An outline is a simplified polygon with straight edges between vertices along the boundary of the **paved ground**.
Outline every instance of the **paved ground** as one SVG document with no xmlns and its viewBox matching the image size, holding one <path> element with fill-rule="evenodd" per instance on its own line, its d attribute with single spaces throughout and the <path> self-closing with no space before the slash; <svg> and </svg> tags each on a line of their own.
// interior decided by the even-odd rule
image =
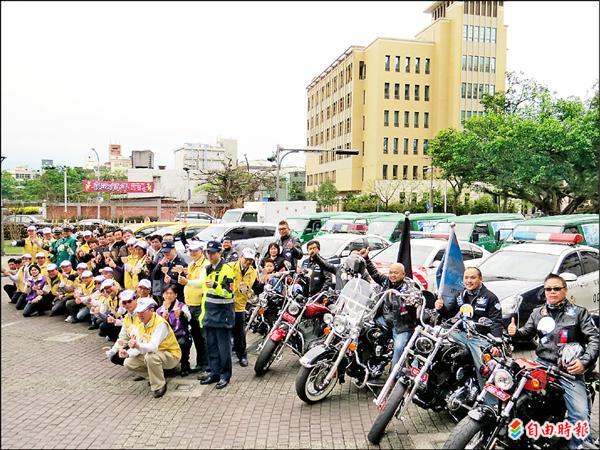
<svg viewBox="0 0 600 450">
<path fill-rule="evenodd" d="M 201 386 L 195 377 L 169 379 L 168 390 L 163 398 L 154 400 L 145 382 L 134 382 L 126 370 L 107 361 L 100 347 L 108 344 L 84 324 L 68 324 L 58 317 L 23 318 L 7 300 L 6 294 L 2 290 L 1 313 L 1 359 L 2 365 L 1 448 L 365 448 L 370 447 L 365 436 L 377 414 L 371 392 L 358 390 L 350 383 L 337 387 L 327 400 L 315 406 L 305 405 L 294 393 L 294 379 L 299 365 L 290 352 L 262 378 L 255 378 L 252 367 L 257 355 L 249 354 L 250 366 L 245 368 L 235 365 L 232 383 L 221 392 L 212 386 Z M 447 415 L 428 412 L 413 406 L 409 410 L 403 427 L 401 421 L 394 420 L 381 444 L 381 448 L 440 448 L 453 424 Z M 250 345 L 256 345 L 256 339 L 250 338 Z M 597 434 L 597 411 L 594 426 Z"/>
</svg>

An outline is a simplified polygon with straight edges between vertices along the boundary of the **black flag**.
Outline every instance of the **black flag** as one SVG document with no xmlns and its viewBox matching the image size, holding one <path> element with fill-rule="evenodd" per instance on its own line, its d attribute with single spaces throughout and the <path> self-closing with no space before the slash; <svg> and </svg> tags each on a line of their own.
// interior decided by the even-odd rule
<svg viewBox="0 0 600 450">
<path fill-rule="evenodd" d="M 397 262 L 402 263 L 405 269 L 405 273 L 407 277 L 411 278 L 413 277 L 412 270 L 411 254 L 410 241 L 410 233 L 411 227 L 409 219 L 409 213 L 406 213 L 404 224 L 402 231 L 398 255 L 397 258 Z"/>
</svg>

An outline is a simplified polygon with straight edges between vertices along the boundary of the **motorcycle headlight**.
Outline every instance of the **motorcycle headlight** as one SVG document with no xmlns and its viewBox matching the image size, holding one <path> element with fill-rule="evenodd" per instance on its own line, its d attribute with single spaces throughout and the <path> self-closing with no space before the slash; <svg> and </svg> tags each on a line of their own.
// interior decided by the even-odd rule
<svg viewBox="0 0 600 450">
<path fill-rule="evenodd" d="M 501 301 L 502 312 L 503 316 L 510 316 L 516 313 L 518 309 L 520 303 L 520 299 L 521 299 L 520 295 L 515 294 L 515 295 L 510 296 L 503 299 Z"/>
<path fill-rule="evenodd" d="M 424 336 L 420 336 L 422 337 L 417 338 L 414 344 L 416 349 L 419 353 L 425 354 L 429 354 L 433 349 L 434 345 L 432 341 L 428 338 Z"/>
<path fill-rule="evenodd" d="M 503 369 L 497 369 L 494 375 L 494 384 L 499 388 L 505 391 L 509 390 L 514 385 L 514 381 L 512 376 L 507 370 Z"/>
<path fill-rule="evenodd" d="M 292 301 L 288 307 L 288 312 L 292 315 L 297 315 L 300 311 L 301 310 L 300 306 L 297 302 L 293 301 Z"/>
<path fill-rule="evenodd" d="M 360 328 L 358 327 L 353 327 L 350 332 L 350 337 L 355 340 L 359 337 L 360 333 Z"/>
<path fill-rule="evenodd" d="M 338 307 L 337 303 L 334 303 L 328 306 L 329 310 L 333 313 L 336 313 L 338 311 Z"/>
<path fill-rule="evenodd" d="M 323 315 L 323 320 L 326 324 L 330 324 L 333 320 L 333 315 L 331 314 L 327 313 Z"/>
<path fill-rule="evenodd" d="M 347 325 L 347 321 L 345 317 L 340 316 L 336 316 L 333 321 L 333 326 L 336 333 L 341 334 L 345 332 L 346 330 Z"/>
</svg>

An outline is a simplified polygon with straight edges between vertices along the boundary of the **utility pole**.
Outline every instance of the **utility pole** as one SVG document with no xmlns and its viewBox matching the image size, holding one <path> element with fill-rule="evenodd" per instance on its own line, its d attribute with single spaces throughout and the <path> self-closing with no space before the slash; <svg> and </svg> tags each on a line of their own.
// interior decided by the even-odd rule
<svg viewBox="0 0 600 450">
<path fill-rule="evenodd" d="M 4 224 L 0 222 L 0 256 L 4 256 Z M 1 196 L 1 192 L 0 194 L 0 203 L 1 207 L 0 211 L 4 210 L 3 198 Z M 0 159 L 0 163 L 2 163 L 6 158 L 7 157 L 3 156 Z M 0 171 L 1 173 L 1 169 L 0 167 Z"/>
<path fill-rule="evenodd" d="M 99 182 L 100 178 L 100 161 L 99 156 L 95 148 L 91 148 L 91 150 L 95 153 L 97 160 L 97 179 Z M 102 197 L 100 192 L 98 192 L 97 195 L 97 217 L 98 221 L 100 219 L 101 201 Z"/>
</svg>

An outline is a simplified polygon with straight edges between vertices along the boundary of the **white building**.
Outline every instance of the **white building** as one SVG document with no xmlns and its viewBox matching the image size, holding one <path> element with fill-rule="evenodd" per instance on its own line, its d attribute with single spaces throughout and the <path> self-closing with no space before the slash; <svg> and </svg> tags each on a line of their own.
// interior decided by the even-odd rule
<svg viewBox="0 0 600 450">
<path fill-rule="evenodd" d="M 187 201 L 188 197 L 188 180 L 187 173 L 183 170 L 160 169 L 128 168 L 127 173 L 129 182 L 154 182 L 154 193 L 131 193 L 127 194 L 127 198 L 162 197 L 170 198 L 182 201 Z M 201 181 L 193 178 L 189 180 L 189 188 L 191 191 L 191 203 L 207 204 L 207 193 L 203 192 L 195 192 Z"/>
<path fill-rule="evenodd" d="M 193 170 L 219 170 L 223 168 L 223 164 L 230 160 L 235 164 L 237 160 L 237 140 L 233 139 L 218 139 L 216 145 L 196 143 L 185 143 L 182 147 L 175 150 L 175 168 L 179 170 L 186 168 Z"/>
<path fill-rule="evenodd" d="M 12 169 L 6 171 L 11 174 L 18 182 L 23 182 L 28 181 L 39 176 L 41 171 L 31 169 L 27 166 L 17 166 Z"/>
</svg>

